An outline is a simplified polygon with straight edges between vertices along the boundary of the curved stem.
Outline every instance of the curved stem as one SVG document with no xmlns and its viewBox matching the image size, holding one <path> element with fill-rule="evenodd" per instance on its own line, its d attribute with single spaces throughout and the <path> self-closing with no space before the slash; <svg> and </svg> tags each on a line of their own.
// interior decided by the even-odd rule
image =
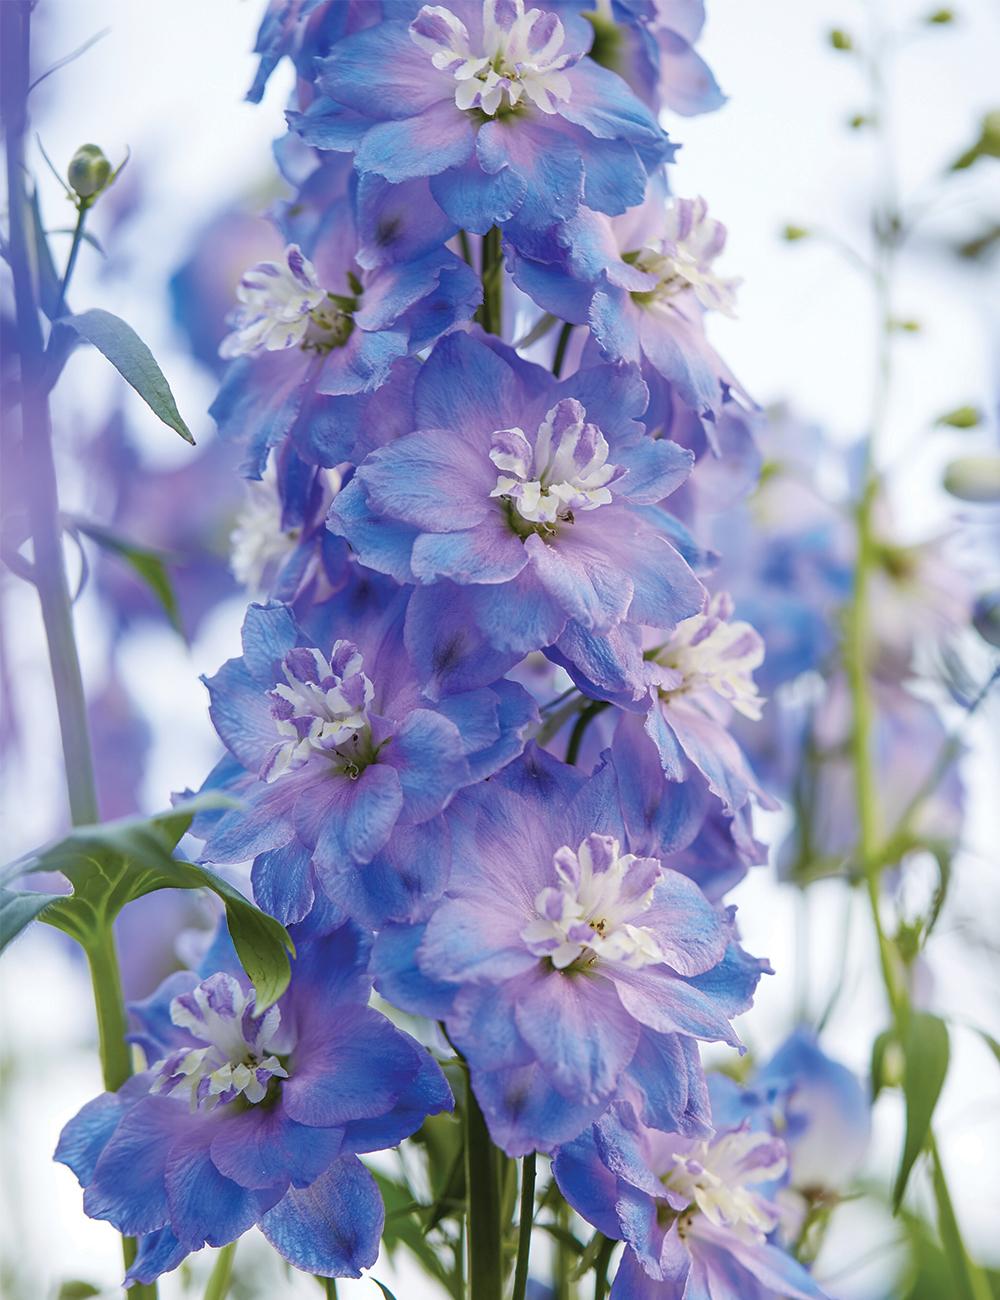
<svg viewBox="0 0 1000 1300">
<path fill-rule="evenodd" d="M 512 1296 L 512 1300 L 524 1300 L 527 1284 L 530 1244 L 534 1215 L 534 1193 L 536 1177 L 536 1153 L 532 1152 L 523 1158 L 522 1163 L 518 1247 Z"/>
<path fill-rule="evenodd" d="M 576 763 L 584 734 L 588 725 L 598 713 L 609 707 L 607 701 L 593 701 L 582 709 L 579 717 L 571 733 L 567 748 L 565 762 L 571 766 Z"/>
<path fill-rule="evenodd" d="M 224 1300 L 228 1292 L 232 1276 L 233 1260 L 237 1243 L 236 1240 L 219 1250 L 204 1296 L 204 1300 Z"/>
<path fill-rule="evenodd" d="M 570 322 L 564 322 L 559 335 L 552 365 L 552 373 L 556 378 L 560 377 L 566 351 L 574 325 Z"/>
</svg>

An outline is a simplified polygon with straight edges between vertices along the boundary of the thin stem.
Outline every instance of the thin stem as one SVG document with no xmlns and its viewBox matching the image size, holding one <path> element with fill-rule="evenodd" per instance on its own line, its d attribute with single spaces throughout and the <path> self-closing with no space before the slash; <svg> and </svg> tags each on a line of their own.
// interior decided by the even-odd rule
<svg viewBox="0 0 1000 1300">
<path fill-rule="evenodd" d="M 237 1242 L 235 1241 L 219 1249 L 214 1266 L 205 1291 L 204 1300 L 224 1300 L 228 1293 L 232 1276 L 233 1262 Z"/>
<path fill-rule="evenodd" d="M 473 265 L 471 251 L 467 232 L 461 228 L 458 233 L 459 243 L 463 260 L 471 267 Z"/>
<path fill-rule="evenodd" d="M 599 713 L 608 707 L 608 703 L 604 701 L 593 701 L 582 709 L 579 717 L 571 733 L 567 748 L 565 760 L 567 764 L 572 765 L 576 763 L 584 734 L 590 722 Z"/>
<path fill-rule="evenodd" d="M 512 1300 L 524 1300 L 528 1276 L 529 1255 L 534 1213 L 534 1194 L 536 1178 L 536 1153 L 532 1152 L 522 1159 L 518 1246 L 513 1289 Z"/>
<path fill-rule="evenodd" d="M 560 377 L 568 344 L 574 325 L 570 322 L 564 322 L 559 335 L 552 365 L 552 373 L 556 378 Z"/>
<path fill-rule="evenodd" d="M 91 203 L 86 199 L 80 198 L 78 202 L 78 214 L 65 273 L 61 282 L 59 299 L 55 314 L 56 318 L 62 316 L 65 306 L 65 300 L 68 286 L 74 271 L 84 231 L 84 226 L 87 212 Z"/>
<path fill-rule="evenodd" d="M 501 1224 L 501 1197 L 499 1153 L 491 1140 L 486 1123 L 467 1076 L 465 1116 L 465 1148 L 467 1192 L 468 1268 L 468 1300 L 502 1300 L 504 1288 L 503 1248 Z"/>
<path fill-rule="evenodd" d="M 616 1240 L 609 1238 L 602 1243 L 595 1262 L 595 1279 L 594 1300 L 605 1300 L 608 1288 L 608 1271 L 613 1253 L 617 1244 Z"/>
<path fill-rule="evenodd" d="M 480 274 L 483 287 L 483 302 L 477 313 L 475 318 L 487 332 L 499 335 L 502 330 L 502 282 L 503 260 L 500 229 L 494 227 L 482 237 L 481 252 Z"/>
</svg>

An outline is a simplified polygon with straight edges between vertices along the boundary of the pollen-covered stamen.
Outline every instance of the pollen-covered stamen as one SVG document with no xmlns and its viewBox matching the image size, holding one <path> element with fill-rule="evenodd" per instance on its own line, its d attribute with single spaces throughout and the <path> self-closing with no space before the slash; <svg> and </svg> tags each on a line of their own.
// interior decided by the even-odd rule
<svg viewBox="0 0 1000 1300">
<path fill-rule="evenodd" d="M 711 598 L 704 612 L 679 623 L 668 642 L 651 655 L 652 662 L 667 670 L 659 691 L 661 700 L 668 704 L 673 699 L 701 691 L 712 691 L 745 716 L 756 720 L 760 718 L 763 699 L 759 697 L 752 673 L 764 660 L 764 642 L 750 623 L 729 620 L 734 609 L 729 593 L 721 592 Z"/>
<path fill-rule="evenodd" d="M 557 969 L 563 969 L 582 959 L 620 962 L 635 968 L 666 960 L 653 931 L 631 923 L 650 908 L 654 887 L 662 873 L 658 860 L 619 854 L 619 842 L 611 837 L 591 833 L 575 851 L 564 845 L 553 857 L 560 884 L 543 889 L 534 900 L 538 915 L 520 933 L 532 954 L 548 958 Z"/>
<path fill-rule="evenodd" d="M 268 1051 L 281 1023 L 278 1006 L 272 1006 L 263 1016 L 255 1016 L 255 992 L 244 993 L 237 981 L 226 973 L 216 973 L 191 991 L 172 1000 L 170 1010 L 172 1022 L 208 1044 L 205 1048 L 181 1049 L 151 1066 L 156 1077 L 150 1091 L 168 1096 L 188 1091 L 191 1110 L 211 1111 L 216 1105 L 230 1103 L 241 1095 L 252 1105 L 264 1100 L 270 1079 L 289 1077 L 277 1056 Z"/>
<path fill-rule="evenodd" d="M 740 279 L 722 279 L 713 269 L 713 261 L 723 251 L 727 231 L 723 224 L 707 217 L 707 203 L 700 197 L 694 200 L 676 199 L 667 209 L 663 239 L 647 242 L 640 250 L 624 255 L 637 269 L 657 277 L 657 284 L 649 290 L 633 293 L 633 300 L 651 308 L 669 306 L 672 298 L 690 288 L 704 307 L 718 310 L 729 316 L 735 316 L 735 288 L 741 283 Z"/>
<path fill-rule="evenodd" d="M 580 60 L 581 54 L 558 54 L 564 42 L 564 28 L 555 14 L 537 9 L 524 10 L 524 0 L 484 0 L 482 45 L 474 49 L 467 28 L 456 15 L 443 6 L 423 6 L 409 28 L 412 41 L 430 53 L 433 66 L 455 77 L 455 103 L 463 111 L 477 109 L 490 118 L 527 100 L 545 113 L 555 114 L 559 103 L 569 100 L 572 86 L 564 71 Z"/>
<path fill-rule="evenodd" d="M 296 244 L 286 248 L 285 263 L 263 262 L 247 268 L 237 286 L 236 295 L 242 306 L 235 311 L 230 319 L 236 330 L 224 338 L 218 351 L 223 358 L 234 358 L 263 348 L 271 352 L 297 346 L 322 353 L 345 343 L 353 328 L 352 312 L 356 299 L 333 294 L 320 287 L 314 267 Z"/>
<path fill-rule="evenodd" d="M 554 526 L 560 521 L 571 523 L 575 512 L 592 510 L 611 501 L 610 484 L 625 474 L 624 469 L 608 462 L 609 448 L 600 428 L 586 421 L 586 410 L 576 399 L 562 399 L 546 416 L 535 437 L 534 447 L 519 427 L 493 433 L 490 458 L 501 472 L 490 496 L 508 500 L 517 516 L 530 524 Z"/>
<path fill-rule="evenodd" d="M 367 710 L 375 690 L 362 671 L 362 657 L 352 642 L 336 641 L 328 661 L 317 648 L 294 648 L 284 657 L 283 670 L 286 680 L 267 693 L 270 703 L 270 712 L 279 734 L 288 738 L 271 748 L 260 771 L 261 780 L 272 781 L 284 773 L 303 766 L 313 754 L 325 754 L 343 774 L 356 777 L 371 755 L 371 729 Z"/>
<path fill-rule="evenodd" d="M 776 1180 L 784 1173 L 787 1163 L 784 1143 L 767 1132 L 752 1132 L 746 1122 L 742 1128 L 724 1133 L 712 1140 L 699 1142 L 692 1151 L 672 1155 L 670 1165 L 661 1176 L 664 1186 L 698 1208 L 713 1225 L 732 1229 L 748 1243 L 759 1243 L 778 1224 L 778 1207 L 747 1185 Z"/>
</svg>

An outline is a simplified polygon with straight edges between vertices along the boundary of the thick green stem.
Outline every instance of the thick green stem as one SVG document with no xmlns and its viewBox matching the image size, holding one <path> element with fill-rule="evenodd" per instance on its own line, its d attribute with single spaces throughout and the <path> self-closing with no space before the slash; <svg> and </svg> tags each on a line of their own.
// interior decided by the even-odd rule
<svg viewBox="0 0 1000 1300">
<path fill-rule="evenodd" d="M 110 1092 L 116 1091 L 132 1074 L 130 1046 L 124 1041 L 127 1025 L 114 936 L 109 925 L 105 931 L 104 942 L 85 945 L 92 978 L 98 1022 L 100 1051 L 105 1089 Z"/>
<path fill-rule="evenodd" d="M 468 1289 L 469 1300 L 503 1300 L 504 1280 L 500 1162 L 501 1154 L 492 1142 L 486 1123 L 472 1089 L 471 1082 L 467 1082 L 465 1116 L 465 1149 L 467 1192 Z"/>
<path fill-rule="evenodd" d="M 608 1288 L 608 1271 L 613 1253 L 617 1243 L 614 1239 L 608 1238 L 602 1243 L 595 1262 L 595 1279 L 594 1300 L 605 1300 Z"/>
<path fill-rule="evenodd" d="M 512 1300 L 524 1300 L 527 1284 L 530 1246 L 534 1216 L 534 1193 L 536 1178 L 536 1155 L 533 1151 L 522 1159 L 518 1246 Z"/>
<path fill-rule="evenodd" d="M 483 287 L 483 302 L 476 315 L 476 319 L 487 332 L 499 335 L 502 331 L 502 283 L 503 261 L 500 229 L 494 227 L 482 237 L 480 274 Z"/>
<path fill-rule="evenodd" d="M 228 1292 L 232 1276 L 233 1260 L 237 1243 L 234 1241 L 219 1250 L 204 1296 L 204 1300 L 224 1300 Z"/>
</svg>

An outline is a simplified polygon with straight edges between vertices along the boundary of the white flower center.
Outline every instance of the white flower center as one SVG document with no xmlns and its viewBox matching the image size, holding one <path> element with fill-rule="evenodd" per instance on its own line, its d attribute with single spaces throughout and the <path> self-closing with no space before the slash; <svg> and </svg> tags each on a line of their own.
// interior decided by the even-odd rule
<svg viewBox="0 0 1000 1300">
<path fill-rule="evenodd" d="M 558 55 L 564 40 L 564 28 L 555 14 L 536 9 L 524 10 L 524 0 L 483 0 L 483 37 L 480 49 L 473 49 L 467 28 L 456 15 L 443 6 L 423 6 L 409 28 L 412 40 L 430 54 L 434 68 L 452 73 L 455 79 L 455 103 L 460 110 L 477 109 L 491 118 L 502 108 L 512 108 L 526 99 L 547 115 L 557 113 L 558 102 L 570 99 L 571 84 L 564 70 L 579 61 L 580 54 Z"/>
<path fill-rule="evenodd" d="M 490 496 L 508 498 L 520 517 L 532 523 L 554 526 L 558 520 L 572 522 L 573 512 L 595 509 L 613 499 L 608 485 L 624 474 L 624 469 L 608 463 L 609 447 L 599 428 L 587 422 L 584 407 L 574 399 L 563 399 L 548 413 L 536 436 L 533 449 L 520 427 L 493 433 L 490 459 L 502 471 Z"/>
<path fill-rule="evenodd" d="M 656 275 L 658 282 L 651 290 L 634 294 L 636 300 L 652 307 L 668 305 L 671 298 L 690 288 L 704 307 L 718 310 L 729 316 L 735 316 L 735 289 L 741 281 L 737 279 L 723 279 L 715 273 L 711 264 L 724 248 L 726 236 L 725 225 L 707 217 L 707 205 L 701 197 L 694 200 L 675 199 L 667 210 L 664 237 L 660 240 L 648 242 L 637 252 L 626 256 L 638 270 Z"/>
<path fill-rule="evenodd" d="M 776 1226 L 778 1219 L 777 1207 L 746 1185 L 771 1181 L 784 1174 L 787 1163 L 784 1144 L 769 1133 L 741 1129 L 726 1133 L 711 1142 L 701 1141 L 690 1154 L 674 1154 L 672 1168 L 662 1175 L 664 1185 L 697 1206 L 713 1225 L 733 1229 L 748 1242 L 760 1242 Z"/>
<path fill-rule="evenodd" d="M 235 979 L 221 972 L 199 984 L 193 991 L 175 998 L 170 1005 L 171 1021 L 209 1045 L 199 1049 L 182 1049 L 151 1065 L 157 1076 L 150 1092 L 168 1095 L 188 1091 L 192 1113 L 200 1107 L 207 1113 L 217 1105 L 230 1103 L 242 1094 L 250 1104 L 264 1100 L 271 1077 L 288 1078 L 278 1058 L 267 1051 L 279 1027 L 280 1011 L 273 1005 L 263 1016 L 254 1017 L 255 992 L 244 993 Z"/>
<path fill-rule="evenodd" d="M 328 661 L 317 648 L 295 648 L 285 656 L 283 667 L 286 683 L 280 683 L 267 693 L 271 706 L 271 714 L 279 734 L 288 738 L 272 748 L 261 769 L 260 778 L 271 782 L 284 773 L 303 766 L 315 752 L 336 759 L 345 775 L 357 776 L 366 761 L 365 755 L 370 739 L 370 727 L 367 710 L 374 693 L 373 685 L 362 671 L 362 657 L 352 643 L 342 640 L 335 643 Z"/>
<path fill-rule="evenodd" d="M 314 267 L 295 244 L 286 249 L 286 264 L 271 262 L 256 263 L 245 271 L 235 291 L 241 305 L 230 320 L 237 328 L 222 341 L 218 353 L 227 360 L 262 349 L 273 351 L 299 346 L 307 350 L 325 352 L 345 342 L 353 327 L 350 311 L 355 304 L 353 299 L 332 294 L 320 287 Z"/>
<path fill-rule="evenodd" d="M 763 701 L 759 696 L 751 674 L 764 659 L 764 641 L 751 625 L 743 621 L 727 622 L 733 608 L 728 592 L 713 596 L 706 611 L 678 624 L 669 641 L 654 654 L 653 662 L 673 672 L 660 688 L 660 698 L 669 703 L 671 698 L 704 690 L 713 691 L 746 717 L 760 719 Z"/>
<path fill-rule="evenodd" d="M 265 591 L 285 561 L 298 545 L 302 530 L 298 527 L 282 529 L 283 509 L 274 463 L 267 465 L 261 481 L 245 480 L 246 501 L 236 520 L 236 526 L 230 534 L 231 551 L 230 568 L 237 581 L 255 595 Z M 324 511 L 340 487 L 340 475 L 336 469 L 320 470 L 323 481 L 324 504 L 317 507 L 316 515 Z"/>
<path fill-rule="evenodd" d="M 534 901 L 538 915 L 520 933 L 532 954 L 549 958 L 556 969 L 564 969 L 584 957 L 639 967 L 666 960 L 653 931 L 630 923 L 649 908 L 662 870 L 658 861 L 629 855 L 619 856 L 619 841 L 607 836 L 590 834 L 575 853 L 565 845 L 553 857 L 560 884 L 541 890 Z"/>
</svg>

